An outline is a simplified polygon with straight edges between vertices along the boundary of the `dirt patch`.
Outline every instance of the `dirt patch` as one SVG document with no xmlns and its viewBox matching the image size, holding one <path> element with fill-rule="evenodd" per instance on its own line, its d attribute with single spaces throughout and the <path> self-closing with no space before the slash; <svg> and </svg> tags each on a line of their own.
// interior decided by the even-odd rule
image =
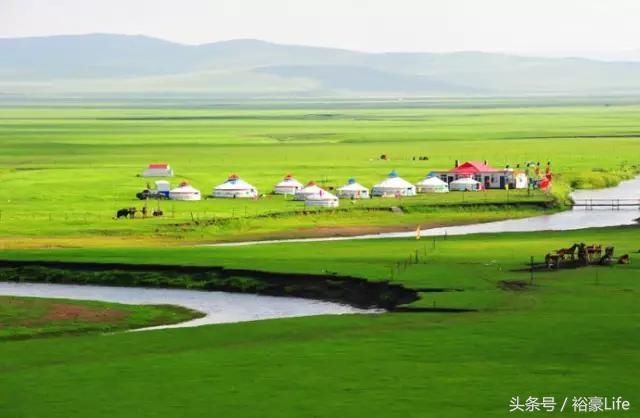
<svg viewBox="0 0 640 418">
<path fill-rule="evenodd" d="M 37 319 L 22 321 L 20 325 L 32 326 L 46 324 L 51 322 L 72 321 L 77 321 L 101 323 L 111 323 L 122 319 L 126 317 L 127 313 L 119 310 L 108 308 L 93 308 L 80 305 L 76 305 L 64 303 L 56 303 L 51 306 L 45 315 Z"/>
<path fill-rule="evenodd" d="M 41 319 L 49 321 L 72 320 L 78 320 L 92 322 L 103 322 L 125 318 L 126 314 L 125 312 L 108 308 L 99 308 L 101 309 L 89 308 L 84 306 L 69 304 L 54 304 L 51 308 L 47 315 Z"/>
<path fill-rule="evenodd" d="M 525 280 L 502 280 L 497 283 L 499 288 L 510 291 L 522 291 L 527 290 L 530 286 L 529 282 Z"/>
</svg>

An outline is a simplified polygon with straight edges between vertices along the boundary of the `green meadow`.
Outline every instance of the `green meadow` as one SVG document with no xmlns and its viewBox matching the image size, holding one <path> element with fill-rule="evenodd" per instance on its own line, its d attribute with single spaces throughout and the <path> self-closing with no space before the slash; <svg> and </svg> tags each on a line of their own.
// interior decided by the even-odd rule
<svg viewBox="0 0 640 418">
<path fill-rule="evenodd" d="M 614 184 L 638 171 L 633 156 L 640 152 L 637 129 L 640 107 L 628 105 L 565 107 L 460 108 L 456 109 L 419 108 L 253 109 L 156 108 L 91 106 L 1 108 L 0 128 L 0 248 L 55 246 L 119 246 L 129 242 L 158 245 L 188 242 L 351 233 L 387 228 L 400 229 L 526 216 L 564 203 L 570 187 L 599 187 Z M 326 187 L 340 187 L 350 176 L 369 187 L 384 178 L 393 168 L 412 183 L 422 179 L 432 170 L 451 168 L 455 160 L 487 160 L 497 168 L 531 161 L 552 162 L 556 179 L 552 194 L 494 191 L 398 199 L 375 199 L 369 202 L 342 201 L 340 210 L 312 212 L 300 217 L 304 204 L 269 195 L 275 183 L 290 172 L 303 182 L 314 180 Z M 195 202 L 159 202 L 166 215 L 161 219 L 112 220 L 119 208 L 144 205 L 134 195 L 145 187 L 148 179 L 137 177 L 150 162 L 169 162 L 177 173 L 172 185 L 186 179 L 206 196 L 231 173 L 237 173 L 267 196 L 256 201 L 211 199 Z M 404 215 L 389 212 L 391 206 L 402 207 Z M 420 156 L 430 157 L 428 161 L 413 159 Z M 390 158 L 386 161 L 378 159 L 383 153 Z"/>
<path fill-rule="evenodd" d="M 418 252 L 418 262 L 396 271 L 393 281 L 415 288 L 453 287 L 462 291 L 424 294 L 413 306 L 464 307 L 478 311 L 459 314 L 425 313 L 397 313 L 297 318 L 127 334 L 38 339 L 0 344 L 0 409 L 8 416 L 33 417 L 72 417 L 201 416 L 213 414 L 234 417 L 333 416 L 356 417 L 445 417 L 508 416 L 510 397 L 555 396 L 559 407 L 565 397 L 589 396 L 621 396 L 631 402 L 631 412 L 599 413 L 607 417 L 634 416 L 640 387 L 635 371 L 640 367 L 638 294 L 640 271 L 634 255 L 640 248 L 640 231 L 635 227 L 548 233 L 494 234 L 421 240 L 405 239 L 267 245 L 231 248 L 68 249 L 2 252 L 4 258 L 239 266 L 279 271 L 318 272 L 324 268 L 377 280 L 389 278 L 391 267 Z M 540 261 L 546 252 L 580 241 L 616 246 L 616 254 L 631 253 L 633 264 L 552 271 L 526 271 L 530 255 Z M 510 287 L 503 282 L 523 281 L 523 287 Z"/>
<path fill-rule="evenodd" d="M 639 226 L 570 231 L 278 244 L 235 247 L 195 246 L 220 241 L 366 233 L 524 217 L 565 209 L 570 189 L 611 186 L 638 173 L 640 105 L 555 106 L 546 99 L 543 107 L 527 107 L 522 103 L 492 106 L 334 106 L 315 103 L 299 108 L 134 107 L 123 104 L 10 107 L 0 108 L 0 259 L 217 266 L 279 272 L 351 275 L 374 281 L 388 281 L 419 291 L 420 299 L 404 307 L 415 311 L 283 319 L 133 333 L 102 333 L 155 321 L 175 322 L 179 312 L 168 318 L 165 308 L 54 300 L 0 297 L 0 351 L 0 416 L 25 418 L 146 417 L 435 417 L 452 418 L 509 416 L 509 399 L 554 396 L 559 405 L 568 398 L 568 410 L 550 416 L 572 415 L 572 398 L 585 396 L 622 397 L 631 402 L 631 412 L 598 412 L 601 417 L 635 416 L 640 400 L 640 308 Z M 497 168 L 532 161 L 553 162 L 554 182 L 552 193 L 498 190 L 352 202 L 343 200 L 337 210 L 305 210 L 303 204 L 269 194 L 276 182 L 289 172 L 304 182 L 314 180 L 326 187 L 339 187 L 350 177 L 369 187 L 394 170 L 413 183 L 433 170 L 450 168 L 456 160 L 486 160 Z M 187 180 L 205 195 L 234 172 L 267 195 L 259 200 L 209 199 L 198 202 L 160 202 L 164 218 L 112 220 L 117 209 L 143 205 L 134 197 L 148 182 L 137 175 L 151 162 L 169 162 L 177 173 L 171 183 Z M 631 264 L 553 270 L 528 268 L 531 260 L 540 264 L 547 253 L 581 242 L 615 247 L 616 255 L 630 254 Z M 50 312 L 55 304 L 74 305 L 77 312 L 111 309 L 126 313 L 126 320 L 87 323 L 65 317 L 52 324 Z M 469 313 L 415 312 L 427 308 L 462 308 Z"/>
</svg>

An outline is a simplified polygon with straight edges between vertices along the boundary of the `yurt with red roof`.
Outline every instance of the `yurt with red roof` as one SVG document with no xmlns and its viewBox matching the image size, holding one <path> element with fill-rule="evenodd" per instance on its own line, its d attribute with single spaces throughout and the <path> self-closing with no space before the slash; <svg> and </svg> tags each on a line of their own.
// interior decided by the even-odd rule
<svg viewBox="0 0 640 418">
<path fill-rule="evenodd" d="M 298 181 L 290 174 L 286 175 L 279 183 L 277 183 L 274 189 L 274 194 L 287 195 L 294 195 L 298 191 L 304 188 L 303 184 Z"/>
<path fill-rule="evenodd" d="M 192 201 L 197 201 L 201 200 L 201 194 L 199 190 L 189 185 L 188 181 L 182 181 L 179 186 L 169 191 L 169 198 L 173 200 Z"/>
<path fill-rule="evenodd" d="M 169 164 L 165 163 L 153 163 L 148 165 L 148 167 L 143 171 L 142 176 L 145 177 L 173 177 L 174 173 Z"/>
<path fill-rule="evenodd" d="M 326 193 L 326 191 L 319 187 L 314 181 L 310 181 L 307 186 L 297 191 L 294 196 L 294 200 L 301 200 L 299 201 L 305 200 L 309 196 L 318 194 L 322 192 Z"/>
<path fill-rule="evenodd" d="M 225 182 L 217 186 L 213 189 L 212 196 L 216 198 L 255 198 L 258 196 L 258 192 L 256 188 L 243 180 L 236 174 L 232 174 Z"/>
</svg>

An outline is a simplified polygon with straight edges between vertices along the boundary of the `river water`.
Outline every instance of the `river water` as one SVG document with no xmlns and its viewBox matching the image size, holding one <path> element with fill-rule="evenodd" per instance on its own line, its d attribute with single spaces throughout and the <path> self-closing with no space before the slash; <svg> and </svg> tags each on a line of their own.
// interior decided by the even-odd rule
<svg viewBox="0 0 640 418">
<path fill-rule="evenodd" d="M 86 300 L 96 300 L 129 304 L 164 304 L 179 305 L 205 313 L 205 317 L 177 324 L 148 328 L 144 330 L 165 328 L 184 327 L 279 318 L 320 315 L 376 312 L 376 310 L 364 310 L 345 305 L 308 299 L 287 297 L 277 297 L 209 291 L 145 288 L 136 288 L 82 285 L 24 283 L 0 282 L 0 295 L 24 296 Z"/>
</svg>

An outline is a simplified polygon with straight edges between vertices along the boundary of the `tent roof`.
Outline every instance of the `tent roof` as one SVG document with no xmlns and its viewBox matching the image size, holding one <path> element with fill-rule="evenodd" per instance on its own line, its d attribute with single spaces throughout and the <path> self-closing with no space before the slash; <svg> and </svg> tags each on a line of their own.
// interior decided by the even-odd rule
<svg viewBox="0 0 640 418">
<path fill-rule="evenodd" d="M 495 172 L 500 171 L 488 165 L 486 165 L 482 162 L 476 161 L 468 161 L 457 167 L 449 171 L 450 173 L 461 174 L 474 174 L 482 172 Z"/>
<path fill-rule="evenodd" d="M 153 169 L 167 169 L 169 168 L 169 164 L 165 163 L 153 163 L 148 165 L 148 168 Z"/>
<path fill-rule="evenodd" d="M 410 183 L 403 179 L 399 177 L 392 177 L 390 176 L 381 182 L 375 185 L 374 188 L 397 188 L 402 189 L 413 188 L 414 186 Z"/>
<path fill-rule="evenodd" d="M 448 184 L 439 178 L 434 176 L 431 177 L 428 177 L 424 179 L 417 183 L 417 185 L 425 185 L 425 186 L 429 185 L 434 186 L 440 186 Z"/>
<path fill-rule="evenodd" d="M 216 190 L 244 190 L 255 189 L 253 186 L 241 179 L 235 175 L 231 175 L 228 180 L 214 188 Z"/>
<path fill-rule="evenodd" d="M 297 192 L 299 192 L 307 194 L 309 193 L 313 194 L 318 193 L 321 191 L 325 193 L 328 193 L 314 183 L 312 181 L 311 183 L 302 189 Z"/>
<path fill-rule="evenodd" d="M 200 191 L 191 186 L 187 184 L 186 185 L 182 185 L 173 189 L 170 190 L 170 193 L 200 193 Z"/>
<path fill-rule="evenodd" d="M 338 188 L 338 191 L 368 191 L 368 189 L 355 181 L 355 178 L 353 182 L 349 181 L 349 183 L 343 186 Z"/>
<path fill-rule="evenodd" d="M 302 188 L 303 186 L 301 183 L 294 178 L 290 177 L 286 177 L 275 185 L 277 186 L 275 187 L 291 187 L 296 186 Z"/>
</svg>

